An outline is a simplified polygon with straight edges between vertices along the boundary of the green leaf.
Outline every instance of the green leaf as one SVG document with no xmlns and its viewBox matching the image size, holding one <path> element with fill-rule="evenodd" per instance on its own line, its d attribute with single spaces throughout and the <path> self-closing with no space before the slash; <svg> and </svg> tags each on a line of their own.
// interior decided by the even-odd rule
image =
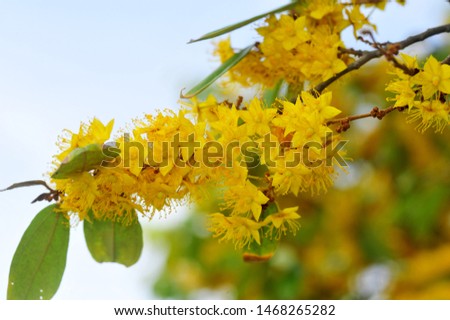
<svg viewBox="0 0 450 320">
<path fill-rule="evenodd" d="M 226 61 L 207 77 L 202 81 L 190 90 L 185 94 L 181 93 L 180 96 L 182 98 L 191 98 L 199 94 L 225 73 L 240 62 L 252 49 L 255 46 L 252 44 L 234 55 Z"/>
<path fill-rule="evenodd" d="M 58 205 L 54 204 L 45 208 L 37 214 L 25 232 L 17 248 L 12 261 L 9 276 L 7 295 L 7 299 L 14 300 L 26 300 L 51 299 L 58 289 L 65 269 L 69 239 L 70 229 L 68 221 L 63 214 L 55 210 Z"/>
<path fill-rule="evenodd" d="M 293 8 L 297 5 L 297 1 L 292 3 L 288 4 L 273 10 L 256 16 L 251 18 L 219 29 L 208 33 L 196 39 L 191 40 L 187 43 L 192 43 L 213 38 L 230 32 L 249 24 L 271 14 L 273 14 L 288 10 Z"/>
<path fill-rule="evenodd" d="M 91 170 L 97 168 L 102 162 L 106 157 L 103 152 L 102 146 L 98 144 L 91 144 L 84 147 L 77 148 L 70 152 L 68 156 L 63 160 L 60 166 L 52 176 L 52 178 L 57 179 L 64 179 L 68 178 L 73 175 Z"/>
<path fill-rule="evenodd" d="M 124 225 L 119 222 L 95 220 L 92 217 L 91 222 L 84 220 L 84 233 L 87 246 L 93 258 L 98 262 L 116 262 L 128 267 L 133 265 L 139 260 L 143 246 L 143 236 L 141 226 L 136 216 L 135 221 L 130 225 Z"/>
</svg>

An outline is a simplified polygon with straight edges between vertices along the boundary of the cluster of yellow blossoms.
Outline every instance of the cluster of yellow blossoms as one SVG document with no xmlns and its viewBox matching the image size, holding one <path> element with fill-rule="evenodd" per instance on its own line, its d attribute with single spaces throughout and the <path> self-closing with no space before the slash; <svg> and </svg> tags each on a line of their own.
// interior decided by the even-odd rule
<svg viewBox="0 0 450 320">
<path fill-rule="evenodd" d="M 336 175 L 336 167 L 345 166 L 344 141 L 327 126 L 341 111 L 331 105 L 332 94 L 303 90 L 330 78 L 346 68 L 351 59 L 343 50 L 340 32 L 352 25 L 356 37 L 356 31 L 371 24 L 361 10 L 361 6 L 384 7 L 386 1 L 364 1 L 340 2 L 331 0 L 299 2 L 297 7 L 288 14 L 268 16 L 264 26 L 256 29 L 263 39 L 244 59 L 230 70 L 229 79 L 246 86 L 258 84 L 271 88 L 282 79 L 295 92 L 301 92 L 294 100 L 277 100 L 267 107 L 258 97 L 242 105 L 240 98 L 236 104 L 227 101 L 219 102 L 212 95 L 202 102 L 193 97 L 179 112 L 165 111 L 135 121 L 133 131 L 110 141 L 113 121 L 105 125 L 95 118 L 89 125 L 83 124 L 77 133 L 70 132 L 60 140 L 61 153 L 55 157 L 55 164 L 58 168 L 51 177 L 60 196 L 60 209 L 82 219 L 112 220 L 127 224 L 137 219 L 136 211 L 151 218 L 155 212 L 169 209 L 178 203 L 193 201 L 201 203 L 215 196 L 219 201 L 218 212 L 210 214 L 209 230 L 222 239 L 233 241 L 237 249 L 261 244 L 264 239 L 278 239 L 289 231 L 295 233 L 299 227 L 298 207 L 279 208 L 276 199 L 289 193 L 297 197 L 302 192 L 319 193 L 327 190 Z M 423 131 L 432 125 L 439 132 L 449 123 L 449 107 L 447 96 L 450 92 L 450 66 L 440 63 L 431 56 L 420 69 L 415 58 L 403 55 L 403 64 L 394 71 L 396 78 L 387 86 L 387 90 L 395 93 L 395 107 L 408 107 L 413 120 L 420 120 L 419 129 Z M 218 43 L 216 53 L 225 61 L 235 54 L 228 39 Z"/>
<path fill-rule="evenodd" d="M 264 25 L 256 29 L 262 39 L 255 50 L 251 51 L 239 64 L 230 70 L 229 75 L 230 82 L 235 82 L 245 86 L 260 84 L 266 87 L 273 87 L 278 81 L 283 80 L 290 84 L 300 85 L 305 84 L 313 86 L 330 78 L 346 68 L 353 59 L 341 49 L 345 47 L 340 36 L 342 31 L 352 25 L 355 38 L 357 31 L 365 27 L 376 28 L 369 21 L 366 15 L 361 12 L 362 7 L 375 5 L 379 8 L 384 8 L 386 1 L 360 1 L 356 0 L 341 2 L 334 0 L 319 0 L 317 1 L 300 1 L 297 7 L 289 13 L 278 16 L 272 15 L 267 18 Z M 235 54 L 229 39 L 218 42 L 215 53 L 224 62 Z"/>
<path fill-rule="evenodd" d="M 410 114 L 409 121 L 419 121 L 417 128 L 422 132 L 430 127 L 434 128 L 436 132 L 442 132 L 446 126 L 450 124 L 449 112 L 450 114 L 450 107 L 448 99 L 448 94 L 450 94 L 450 66 L 439 62 L 435 57 L 430 56 L 425 63 L 423 68 L 419 68 L 416 58 L 402 53 L 405 70 L 396 68 L 394 71 L 396 77 L 387 85 L 386 90 L 395 94 L 395 98 L 387 98 L 395 102 L 394 107 L 407 107 Z"/>
<path fill-rule="evenodd" d="M 330 186 L 335 175 L 335 164 L 342 165 L 337 159 L 341 159 L 342 145 L 338 146 L 340 138 L 327 127 L 326 122 L 341 111 L 331 106 L 331 92 L 317 97 L 304 91 L 294 103 L 281 100 L 267 107 L 256 97 L 244 106 L 218 101 L 212 95 L 205 101 L 192 100 L 178 113 L 167 111 L 135 121 L 133 131 L 109 142 L 113 122 L 104 125 L 96 118 L 88 125 L 82 125 L 78 133 L 69 133 L 60 141 L 61 153 L 56 156 L 56 165 L 69 162 L 73 152 L 91 145 L 102 145 L 103 162 L 94 167 L 62 177 L 53 174 L 52 181 L 61 195 L 60 208 L 81 219 L 102 219 L 118 221 L 126 224 L 136 219 L 135 210 L 152 218 L 155 211 L 169 208 L 176 202 L 192 200 L 196 202 L 207 201 L 212 189 L 218 195 L 220 212 L 211 214 L 209 228 L 215 235 L 234 242 L 238 249 L 253 243 L 260 244 L 262 236 L 277 239 L 289 230 L 294 232 L 299 228 L 297 207 L 279 209 L 275 203 L 275 197 L 289 193 L 296 194 L 308 191 L 315 193 L 326 190 Z"/>
</svg>

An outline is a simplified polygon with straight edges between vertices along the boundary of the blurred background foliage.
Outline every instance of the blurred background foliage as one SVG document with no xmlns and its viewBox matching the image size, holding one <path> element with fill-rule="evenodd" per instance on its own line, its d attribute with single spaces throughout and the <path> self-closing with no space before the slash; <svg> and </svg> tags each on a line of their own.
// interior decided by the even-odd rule
<svg viewBox="0 0 450 320">
<path fill-rule="evenodd" d="M 342 135 L 349 140 L 347 145 L 349 161 L 348 173 L 341 173 L 335 185 L 325 194 L 313 197 L 302 193 L 298 198 L 288 197 L 281 200 L 282 207 L 299 206 L 302 226 L 297 235 L 283 238 L 273 258 L 265 263 L 246 263 L 230 243 L 220 243 L 205 230 L 205 215 L 214 211 L 214 200 L 208 205 L 191 208 L 188 218 L 174 228 L 167 230 L 151 230 L 147 235 L 156 245 L 166 249 L 167 259 L 156 280 L 149 289 L 162 298 L 203 298 L 264 299 L 360 299 L 377 298 L 400 299 L 450 299 L 450 130 L 446 129 L 443 134 L 435 134 L 431 129 L 422 135 L 415 130 L 415 124 L 406 122 L 407 112 L 394 112 L 382 120 L 368 119 L 352 122 L 351 128 Z M 378 61 L 332 85 L 334 105 L 340 107 L 345 115 L 367 112 L 374 106 L 389 107 L 384 89 L 389 80 L 385 62 Z M 433 54 L 441 60 L 448 54 L 449 48 L 441 48 Z"/>
</svg>

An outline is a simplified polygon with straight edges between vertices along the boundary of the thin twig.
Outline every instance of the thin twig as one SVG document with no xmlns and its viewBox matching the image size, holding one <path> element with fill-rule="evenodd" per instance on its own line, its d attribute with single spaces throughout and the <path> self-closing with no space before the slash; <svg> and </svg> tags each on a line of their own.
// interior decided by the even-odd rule
<svg viewBox="0 0 450 320">
<path fill-rule="evenodd" d="M 417 69 L 411 69 L 409 68 L 405 65 L 399 62 L 398 61 L 395 57 L 391 56 L 388 60 L 390 60 L 396 68 L 400 69 L 406 74 L 410 76 L 413 76 L 419 72 L 419 70 Z"/>
<path fill-rule="evenodd" d="M 50 202 L 51 201 L 55 200 L 57 202 L 61 194 L 61 192 L 57 190 L 55 190 L 48 186 L 48 185 L 45 181 L 41 180 L 29 180 L 31 181 L 26 181 L 12 184 L 12 185 L 5 189 L 1 189 L 0 192 L 11 190 L 18 188 L 33 186 L 40 185 L 45 187 L 50 192 L 40 194 L 37 198 L 32 201 L 32 203 L 45 200 Z"/>
<path fill-rule="evenodd" d="M 380 109 L 377 107 L 373 107 L 371 111 L 367 113 L 339 118 L 334 119 L 330 120 L 325 124 L 328 126 L 334 124 L 340 124 L 336 131 L 341 132 L 348 130 L 350 127 L 350 122 L 353 121 L 365 118 L 370 118 L 368 117 L 376 118 L 380 120 L 384 118 L 388 114 L 395 110 L 402 111 L 408 107 L 396 107 L 392 106 L 385 109 Z"/>
<path fill-rule="evenodd" d="M 51 192 L 56 191 L 54 190 L 48 186 L 46 182 L 42 180 L 29 180 L 31 181 L 26 181 L 12 184 L 12 185 L 5 189 L 0 189 L 0 192 L 11 190 L 18 188 L 32 186 L 40 185 L 43 186 Z"/>
<path fill-rule="evenodd" d="M 339 49 L 338 49 L 340 53 L 349 54 L 356 56 L 363 56 L 363 55 L 368 53 L 370 51 L 364 50 L 358 50 L 351 48 L 343 48 L 339 47 Z"/>
<path fill-rule="evenodd" d="M 312 91 L 320 94 L 324 89 L 337 80 L 346 74 L 350 72 L 358 69 L 364 65 L 368 62 L 376 58 L 383 56 L 383 51 L 379 49 L 369 51 L 362 55 L 359 59 L 347 66 L 347 68 L 338 73 L 332 77 L 314 87 Z M 450 24 L 444 25 L 429 29 L 417 35 L 411 36 L 404 40 L 399 42 L 393 43 L 388 42 L 384 45 L 390 49 L 385 51 L 391 51 L 393 47 L 397 51 L 398 51 L 407 47 L 413 44 L 424 40 L 432 36 L 442 33 L 446 33 L 450 32 Z"/>
<path fill-rule="evenodd" d="M 359 114 L 360 115 L 349 116 L 341 118 L 338 118 L 330 120 L 326 123 L 328 125 L 336 123 L 344 122 L 348 122 L 360 119 L 371 117 L 381 119 L 387 114 L 396 109 L 392 106 L 385 109 L 380 110 L 378 107 L 374 107 L 369 113 Z"/>
</svg>

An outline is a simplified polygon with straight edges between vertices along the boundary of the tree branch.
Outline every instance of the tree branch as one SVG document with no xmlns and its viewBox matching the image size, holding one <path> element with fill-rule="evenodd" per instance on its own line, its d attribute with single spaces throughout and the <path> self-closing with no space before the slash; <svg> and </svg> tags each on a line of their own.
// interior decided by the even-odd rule
<svg viewBox="0 0 450 320">
<path fill-rule="evenodd" d="M 380 109 L 377 107 L 373 107 L 371 111 L 367 113 L 339 118 L 334 119 L 330 120 L 326 123 L 327 126 L 338 123 L 341 125 L 335 130 L 339 133 L 348 130 L 350 127 L 350 122 L 353 121 L 365 118 L 370 118 L 368 117 L 376 118 L 380 120 L 384 118 L 388 114 L 395 110 L 402 112 L 408 107 L 396 107 L 392 106 L 385 109 Z"/>
<path fill-rule="evenodd" d="M 31 181 L 26 181 L 12 184 L 12 185 L 5 189 L 0 189 L 0 192 L 11 190 L 18 188 L 33 186 L 39 185 L 43 186 L 50 191 L 47 193 L 43 193 L 31 202 L 33 203 L 45 200 L 50 202 L 51 201 L 56 200 L 54 201 L 58 201 L 59 198 L 61 193 L 57 190 L 53 190 L 52 188 L 48 186 L 46 182 L 42 180 L 29 180 Z"/>
<path fill-rule="evenodd" d="M 399 50 L 403 49 L 415 43 L 420 42 L 432 36 L 442 33 L 450 33 L 450 24 L 446 24 L 438 27 L 431 28 L 417 35 L 411 36 L 404 40 L 394 43 L 386 42 L 388 43 L 383 44 L 383 48 L 378 49 L 366 52 L 359 59 L 352 63 L 347 66 L 347 68 L 338 73 L 332 77 L 314 87 L 313 92 L 321 93 L 324 89 L 337 80 L 346 74 L 350 72 L 358 69 L 364 65 L 368 62 L 376 58 L 383 56 L 385 52 L 390 52 L 395 51 L 395 54 L 397 54 Z"/>
<path fill-rule="evenodd" d="M 450 64 L 450 55 L 449 55 L 441 61 L 441 64 L 448 64 L 446 65 Z"/>
<path fill-rule="evenodd" d="M 56 191 L 54 190 L 48 186 L 46 182 L 42 180 L 29 180 L 31 181 L 26 181 L 12 184 L 12 185 L 7 188 L 3 189 L 0 189 L 0 192 L 11 190 L 18 188 L 32 186 L 40 185 L 43 186 L 51 192 Z"/>
</svg>

